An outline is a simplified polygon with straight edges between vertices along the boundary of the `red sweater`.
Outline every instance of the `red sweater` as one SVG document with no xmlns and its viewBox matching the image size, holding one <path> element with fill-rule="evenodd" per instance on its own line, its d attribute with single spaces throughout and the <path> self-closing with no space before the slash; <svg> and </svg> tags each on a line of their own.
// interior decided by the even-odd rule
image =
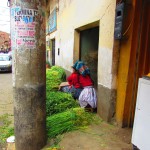
<svg viewBox="0 0 150 150">
<path fill-rule="evenodd" d="M 72 73 L 67 79 L 67 80 L 69 84 L 74 86 L 76 88 L 80 88 L 79 79 L 79 74 L 77 73 Z"/>
<path fill-rule="evenodd" d="M 81 87 L 90 86 L 94 85 L 93 84 L 91 77 L 88 75 L 84 76 L 80 75 L 79 78 L 80 83 Z"/>
</svg>

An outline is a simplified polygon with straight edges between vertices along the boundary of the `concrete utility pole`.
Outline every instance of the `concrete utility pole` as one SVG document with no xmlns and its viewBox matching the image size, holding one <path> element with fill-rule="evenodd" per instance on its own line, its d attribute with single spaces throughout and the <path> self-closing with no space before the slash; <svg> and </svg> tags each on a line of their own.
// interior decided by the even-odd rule
<svg viewBox="0 0 150 150">
<path fill-rule="evenodd" d="M 10 5 L 11 9 L 11 43 L 13 55 L 13 72 L 14 106 L 14 114 L 15 134 L 15 138 L 16 150 L 39 150 L 45 146 L 46 142 L 46 106 L 45 102 L 46 96 L 46 85 L 45 64 L 46 60 L 45 50 L 46 50 L 45 46 L 46 42 L 45 37 L 45 0 L 12 0 Z"/>
</svg>

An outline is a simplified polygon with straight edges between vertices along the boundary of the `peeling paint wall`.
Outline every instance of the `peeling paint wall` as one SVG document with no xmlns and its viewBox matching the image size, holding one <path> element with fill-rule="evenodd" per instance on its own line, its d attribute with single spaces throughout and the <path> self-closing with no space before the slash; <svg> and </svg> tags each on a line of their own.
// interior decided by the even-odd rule
<svg viewBox="0 0 150 150">
<path fill-rule="evenodd" d="M 110 90 L 112 87 L 112 61 L 113 53 L 114 35 L 114 30 L 115 12 L 114 12 L 116 5 L 115 1 L 110 1 L 112 2 L 108 3 L 104 13 L 100 21 L 100 34 L 99 47 L 100 45 L 99 52 L 99 66 L 98 82 L 102 85 L 109 88 Z"/>
</svg>

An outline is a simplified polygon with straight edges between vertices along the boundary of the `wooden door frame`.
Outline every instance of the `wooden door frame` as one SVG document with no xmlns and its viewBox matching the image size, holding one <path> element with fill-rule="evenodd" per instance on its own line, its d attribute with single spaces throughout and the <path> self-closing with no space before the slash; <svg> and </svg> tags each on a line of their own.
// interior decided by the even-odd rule
<svg viewBox="0 0 150 150">
<path fill-rule="evenodd" d="M 135 88 L 136 76 L 137 58 L 137 54 L 139 50 L 139 44 L 140 36 L 141 26 L 142 12 L 143 8 L 142 1 L 138 0 L 136 1 L 134 19 L 133 27 L 132 41 L 131 46 L 130 59 L 129 68 L 128 77 L 128 81 L 126 95 L 124 107 L 123 118 L 122 126 L 125 127 L 130 127 L 132 126 L 131 119 L 132 118 L 131 113 L 132 110 L 135 105 L 134 97 L 136 96 Z"/>
<path fill-rule="evenodd" d="M 134 27 L 133 30 L 132 40 L 130 56 L 129 70 L 128 75 L 128 81 L 126 95 L 124 107 L 123 120 L 122 126 L 124 127 L 129 126 L 130 126 L 130 112 L 132 108 L 132 105 L 134 105 L 132 101 L 134 94 L 133 94 L 135 89 L 134 84 L 136 84 L 132 81 L 135 81 L 136 71 L 136 66 L 137 52 L 139 47 L 138 45 L 139 37 L 140 23 L 141 17 L 138 16 L 141 16 L 142 8 L 142 1 L 137 1 L 135 6 L 135 10 L 133 26 Z"/>
</svg>

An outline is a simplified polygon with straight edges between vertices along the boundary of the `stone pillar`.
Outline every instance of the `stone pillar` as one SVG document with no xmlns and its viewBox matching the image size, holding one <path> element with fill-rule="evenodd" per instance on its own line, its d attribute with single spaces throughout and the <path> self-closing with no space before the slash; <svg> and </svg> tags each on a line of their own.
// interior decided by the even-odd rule
<svg viewBox="0 0 150 150">
<path fill-rule="evenodd" d="M 45 34 L 45 0 L 11 0 L 11 42 L 13 62 L 13 76 L 14 110 L 14 116 L 15 136 L 15 140 L 16 150 L 40 150 L 46 143 L 46 100 L 45 102 L 46 96 L 46 67 L 45 69 L 46 64 L 45 43 L 46 45 Z"/>
</svg>

